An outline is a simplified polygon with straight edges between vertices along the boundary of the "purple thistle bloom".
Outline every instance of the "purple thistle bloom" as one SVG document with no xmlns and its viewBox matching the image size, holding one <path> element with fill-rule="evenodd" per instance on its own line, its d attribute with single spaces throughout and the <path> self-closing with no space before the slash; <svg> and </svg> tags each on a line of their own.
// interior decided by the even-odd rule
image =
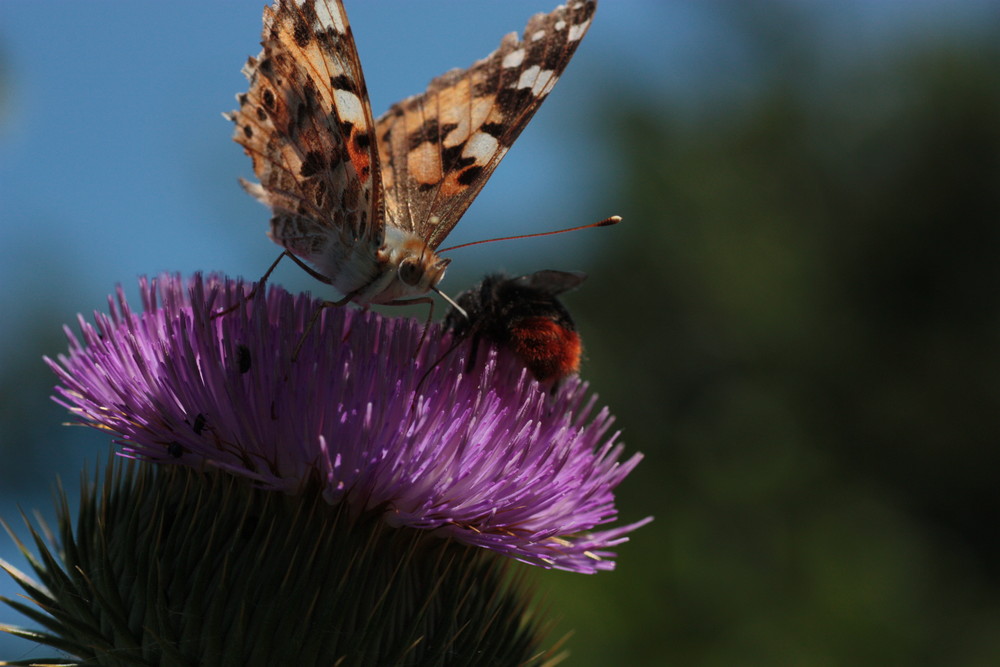
<svg viewBox="0 0 1000 667">
<path fill-rule="evenodd" d="M 344 308 L 326 308 L 293 362 L 292 354 L 319 302 L 274 287 L 224 316 L 211 319 L 212 312 L 244 299 L 250 285 L 214 276 L 183 279 L 167 275 L 140 282 L 144 313 L 132 312 L 120 287 L 107 315 L 98 313 L 92 326 L 81 318 L 82 343 L 68 330 L 70 353 L 47 361 L 60 378 L 56 399 L 85 423 L 120 434 L 125 456 L 194 467 L 210 466 L 252 479 L 263 488 L 294 493 L 318 482 L 328 503 L 345 502 L 357 512 L 380 509 L 391 524 L 429 530 L 537 565 L 587 573 L 614 568 L 610 548 L 627 540 L 626 535 L 651 519 L 594 533 L 593 528 L 616 520 L 613 490 L 642 459 L 638 453 L 625 460 L 606 407 L 593 415 L 596 400 L 584 382 L 572 377 L 553 395 L 544 392 L 513 356 L 493 349 L 466 375 L 467 344 L 446 355 L 452 339 L 432 324 L 421 348 L 422 322 Z"/>
</svg>

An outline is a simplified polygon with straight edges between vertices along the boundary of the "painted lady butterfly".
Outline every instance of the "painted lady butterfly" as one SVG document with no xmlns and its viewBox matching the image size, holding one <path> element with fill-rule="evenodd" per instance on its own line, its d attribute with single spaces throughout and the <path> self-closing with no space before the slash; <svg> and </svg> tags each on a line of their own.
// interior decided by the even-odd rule
<svg viewBox="0 0 1000 667">
<path fill-rule="evenodd" d="M 248 192 L 272 209 L 269 237 L 315 278 L 334 286 L 349 301 L 363 305 L 427 302 L 426 293 L 436 288 L 449 262 L 435 252 L 463 214 L 560 76 L 591 22 L 597 0 L 576 0 L 530 19 L 521 40 L 514 32 L 504 37 L 498 50 L 464 70 L 454 69 L 433 80 L 425 92 L 396 104 L 374 122 L 357 51 L 341 0 L 280 0 L 264 10 L 263 52 L 248 61 L 243 71 L 250 81 L 249 92 L 237 96 L 240 108 L 226 116 L 236 124 L 234 138 L 251 157 L 260 184 L 241 181 Z"/>
</svg>

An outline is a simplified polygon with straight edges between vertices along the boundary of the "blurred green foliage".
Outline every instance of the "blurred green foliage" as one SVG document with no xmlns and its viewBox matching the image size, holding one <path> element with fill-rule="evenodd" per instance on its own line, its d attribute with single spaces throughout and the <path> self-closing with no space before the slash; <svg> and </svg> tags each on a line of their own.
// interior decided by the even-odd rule
<svg viewBox="0 0 1000 667">
<path fill-rule="evenodd" d="M 624 203 L 625 224 L 613 230 L 587 285 L 570 299 L 589 347 L 585 374 L 620 418 L 627 444 L 648 456 L 619 494 L 626 521 L 652 512 L 657 520 L 620 549 L 619 571 L 584 582 L 565 574 L 545 575 L 541 589 L 557 586 L 552 605 L 564 613 L 574 665 L 767 665 L 1000 664 L 998 494 L 1000 391 L 1000 64 L 995 33 L 988 39 L 946 44 L 906 44 L 877 61 L 788 67 L 788 44 L 764 45 L 759 53 L 763 83 L 696 111 L 634 92 L 607 109 L 599 131 L 609 132 L 614 158 L 606 170 L 619 187 L 600 208 Z"/>
</svg>

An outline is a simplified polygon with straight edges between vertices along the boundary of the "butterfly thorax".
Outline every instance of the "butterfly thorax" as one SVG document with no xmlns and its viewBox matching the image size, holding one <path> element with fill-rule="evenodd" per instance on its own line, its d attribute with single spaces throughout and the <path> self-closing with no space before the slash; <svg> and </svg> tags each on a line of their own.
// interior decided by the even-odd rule
<svg viewBox="0 0 1000 667">
<path fill-rule="evenodd" d="M 351 241 L 344 236 L 350 225 L 344 225 L 339 232 L 331 233 L 307 217 L 279 210 L 271 218 L 270 238 L 314 266 L 319 277 L 356 303 L 363 306 L 371 303 L 382 304 L 422 297 L 440 282 L 450 261 L 439 257 L 422 238 L 416 234 L 391 225 L 384 226 L 383 238 Z M 271 203 L 265 190 L 256 184 L 245 183 L 246 189 L 266 203 Z"/>
</svg>

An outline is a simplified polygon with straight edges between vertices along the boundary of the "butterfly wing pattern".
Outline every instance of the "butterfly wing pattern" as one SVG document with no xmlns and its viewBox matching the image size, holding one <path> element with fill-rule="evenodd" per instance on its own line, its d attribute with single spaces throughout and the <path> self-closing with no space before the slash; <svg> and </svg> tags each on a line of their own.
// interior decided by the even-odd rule
<svg viewBox="0 0 1000 667">
<path fill-rule="evenodd" d="M 234 137 L 252 159 L 258 183 L 243 182 L 247 191 L 272 209 L 269 237 L 288 251 L 312 265 L 320 275 L 352 301 L 363 305 L 407 303 L 436 288 L 450 260 L 440 258 L 435 251 L 449 234 L 558 79 L 591 22 L 597 0 L 577 0 L 531 18 L 520 40 L 514 32 L 504 37 L 498 50 L 464 70 L 455 69 L 433 80 L 424 93 L 399 102 L 374 123 L 352 31 L 340 0 L 279 0 L 265 11 L 261 55 L 249 59 L 243 71 L 251 82 L 247 93 L 237 96 L 240 108 L 227 116 L 236 126 Z"/>
<path fill-rule="evenodd" d="M 243 71 L 251 83 L 247 93 L 237 96 L 240 108 L 228 116 L 236 125 L 234 137 L 251 157 L 260 184 L 243 182 L 245 189 L 273 210 L 269 236 L 278 244 L 317 267 L 340 290 L 348 293 L 378 278 L 377 252 L 384 240 L 384 219 L 377 156 L 371 131 L 373 122 L 363 75 L 346 15 L 340 3 L 307 2 L 300 4 L 284 0 L 264 9 L 263 50 L 258 57 L 248 59 Z"/>
<path fill-rule="evenodd" d="M 382 167 L 388 217 L 392 224 L 419 235 L 433 248 L 437 248 L 464 213 L 561 75 L 591 22 L 597 2 L 574 2 L 531 18 L 520 41 L 516 33 L 506 34 L 497 50 L 465 70 L 455 69 L 433 80 L 425 92 L 396 104 L 376 122 L 376 133 Z"/>
</svg>

